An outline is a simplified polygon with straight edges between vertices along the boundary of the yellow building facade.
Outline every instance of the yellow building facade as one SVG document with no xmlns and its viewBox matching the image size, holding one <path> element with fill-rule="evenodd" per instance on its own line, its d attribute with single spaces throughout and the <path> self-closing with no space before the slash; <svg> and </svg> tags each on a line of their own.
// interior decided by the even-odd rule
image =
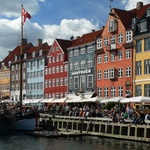
<svg viewBox="0 0 150 150">
<path fill-rule="evenodd" d="M 10 69 L 4 66 L 0 69 L 0 99 L 2 100 L 11 98 L 10 97 Z"/>
<path fill-rule="evenodd" d="M 148 8 L 147 11 L 140 20 L 136 23 L 135 30 L 134 40 L 135 42 L 135 46 L 133 54 L 133 92 L 133 96 L 143 96 L 150 97 L 150 27 L 149 29 L 150 24 L 149 20 L 150 14 L 150 8 Z"/>
</svg>

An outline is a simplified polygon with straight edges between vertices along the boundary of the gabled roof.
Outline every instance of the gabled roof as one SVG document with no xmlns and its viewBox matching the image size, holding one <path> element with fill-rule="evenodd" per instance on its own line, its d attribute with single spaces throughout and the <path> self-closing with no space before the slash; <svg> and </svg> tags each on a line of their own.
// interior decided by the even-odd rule
<svg viewBox="0 0 150 150">
<path fill-rule="evenodd" d="M 68 53 L 67 49 L 72 43 L 72 41 L 68 40 L 60 39 L 56 39 L 56 40 L 64 52 L 64 53 Z"/>
<path fill-rule="evenodd" d="M 28 54 L 28 56 L 26 60 L 32 59 L 32 52 L 36 52 L 37 56 L 36 54 L 34 58 L 37 58 L 43 56 L 47 55 L 47 54 L 49 51 L 51 46 L 49 46 L 47 42 L 45 43 L 44 43 L 40 45 L 31 47 L 26 53 Z M 44 53 L 40 56 L 39 55 L 39 51 L 42 50 L 43 52 Z"/>
<path fill-rule="evenodd" d="M 130 11 L 134 13 L 135 13 L 139 20 L 141 18 L 147 10 L 149 7 L 150 9 L 150 3 L 146 5 L 143 5 L 140 9 L 136 9 L 136 8 L 132 10 Z"/>
<path fill-rule="evenodd" d="M 20 48 L 21 50 L 20 46 L 18 46 L 8 54 L 2 61 L 2 64 L 3 62 L 5 66 L 9 67 L 9 64 L 7 64 L 11 61 L 12 63 L 15 59 L 15 56 L 19 56 L 20 54 Z M 29 43 L 24 46 L 23 47 L 23 53 L 31 47 L 33 46 L 32 43 Z"/>
<path fill-rule="evenodd" d="M 114 12 L 116 13 L 126 29 L 131 27 L 132 23 L 131 25 L 131 20 L 136 17 L 138 19 L 140 19 L 144 14 L 147 10 L 148 7 L 149 9 L 150 5 L 150 4 L 148 4 L 143 6 L 139 9 L 136 8 L 128 11 L 115 8 L 113 8 Z"/>
<path fill-rule="evenodd" d="M 85 34 L 84 34 L 80 37 L 72 41 L 72 45 L 68 48 L 70 48 L 82 45 L 92 42 L 95 42 L 95 39 L 102 34 L 103 29 L 95 31 Z"/>
<path fill-rule="evenodd" d="M 126 29 L 130 27 L 131 27 L 131 22 L 132 18 L 135 18 L 136 16 L 136 14 L 132 12 L 128 11 L 115 8 L 114 7 L 115 14 L 116 12 L 118 16 L 122 23 Z"/>
</svg>

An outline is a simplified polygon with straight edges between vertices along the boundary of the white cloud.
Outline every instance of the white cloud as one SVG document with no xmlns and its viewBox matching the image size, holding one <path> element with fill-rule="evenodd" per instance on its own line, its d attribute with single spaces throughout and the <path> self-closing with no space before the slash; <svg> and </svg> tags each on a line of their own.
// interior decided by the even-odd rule
<svg viewBox="0 0 150 150">
<path fill-rule="evenodd" d="M 149 3 L 150 3 L 150 0 L 138 0 L 140 1 L 134 0 L 123 0 L 120 2 L 123 2 L 121 3 L 125 5 L 125 9 L 128 10 L 130 10 L 136 8 L 137 1 L 138 3 L 139 1 L 144 3 L 142 4 L 145 5 Z"/>
<path fill-rule="evenodd" d="M 81 35 L 92 31 L 92 29 L 98 29 L 98 25 L 95 25 L 91 22 L 85 19 L 77 19 L 71 20 L 63 19 L 60 23 L 60 25 L 54 25 L 56 24 L 50 25 L 49 24 L 41 26 L 37 23 L 32 23 L 27 19 L 24 26 L 24 38 L 27 38 L 28 42 L 32 42 L 35 46 L 38 38 L 44 39 L 43 40 L 43 42 L 48 42 L 49 45 L 52 44 L 52 43 L 55 38 L 66 39 L 70 39 L 70 38 L 74 33 L 74 36 L 81 36 Z M 0 56 L 0 60 L 4 59 L 7 56 L 8 52 L 8 51 L 12 50 L 17 46 L 20 44 L 20 18 L 18 18 L 12 21 L 7 19 L 0 19 L 0 32 L 1 30 L 0 50 L 1 55 Z"/>
</svg>

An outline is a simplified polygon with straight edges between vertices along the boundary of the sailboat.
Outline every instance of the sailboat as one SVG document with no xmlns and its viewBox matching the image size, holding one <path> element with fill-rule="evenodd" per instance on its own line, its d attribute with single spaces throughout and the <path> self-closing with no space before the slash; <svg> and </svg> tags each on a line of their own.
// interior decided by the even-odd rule
<svg viewBox="0 0 150 150">
<path fill-rule="evenodd" d="M 31 17 L 31 15 L 23 8 L 23 4 L 22 6 L 21 13 L 21 36 L 20 53 L 20 101 L 18 106 L 16 106 L 15 116 L 14 114 L 13 116 L 13 120 L 10 127 L 11 130 L 29 131 L 33 131 L 37 125 L 38 117 L 38 113 L 34 111 L 31 107 L 26 107 L 22 105 L 22 101 L 23 93 L 22 95 L 23 80 L 22 82 L 23 78 L 22 72 L 23 66 L 22 68 L 23 64 L 23 26 L 26 20 L 26 18 L 30 19 Z"/>
</svg>

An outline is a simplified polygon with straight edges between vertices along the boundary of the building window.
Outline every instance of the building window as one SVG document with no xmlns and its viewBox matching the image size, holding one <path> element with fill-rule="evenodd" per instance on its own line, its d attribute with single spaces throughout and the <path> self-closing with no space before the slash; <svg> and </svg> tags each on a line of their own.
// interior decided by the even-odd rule
<svg viewBox="0 0 150 150">
<path fill-rule="evenodd" d="M 73 81 L 72 77 L 70 77 L 69 82 L 69 92 L 72 92 L 73 85 Z"/>
<path fill-rule="evenodd" d="M 144 51 L 150 51 L 150 38 L 145 38 L 144 41 Z"/>
<path fill-rule="evenodd" d="M 59 86 L 59 78 L 56 78 L 56 87 Z"/>
<path fill-rule="evenodd" d="M 74 66 L 74 70 L 78 70 L 79 68 L 79 62 L 77 61 L 75 61 Z"/>
<path fill-rule="evenodd" d="M 150 84 L 145 84 L 144 87 L 144 96 L 149 97 L 150 97 Z"/>
<path fill-rule="evenodd" d="M 56 73 L 55 72 L 55 67 L 52 67 L 52 74 Z"/>
<path fill-rule="evenodd" d="M 110 19 L 112 20 L 109 20 L 108 26 L 109 32 L 113 32 L 116 31 L 117 25 L 115 20 L 114 19 Z"/>
<path fill-rule="evenodd" d="M 132 42 L 132 31 L 126 31 L 126 43 Z"/>
<path fill-rule="evenodd" d="M 108 62 L 108 54 L 104 54 L 104 62 Z"/>
<path fill-rule="evenodd" d="M 66 76 L 64 79 L 64 85 L 67 86 L 68 84 L 68 78 Z"/>
<path fill-rule="evenodd" d="M 123 76 L 123 68 L 119 68 L 118 71 L 118 78 L 124 77 Z"/>
<path fill-rule="evenodd" d="M 67 72 L 68 70 L 68 64 L 65 64 L 64 67 L 64 71 Z"/>
<path fill-rule="evenodd" d="M 48 59 L 50 64 L 52 61 L 52 57 L 51 57 Z"/>
<path fill-rule="evenodd" d="M 109 77 L 109 70 L 104 70 L 104 79 L 108 79 Z"/>
<path fill-rule="evenodd" d="M 87 78 L 87 87 L 89 88 L 93 88 L 93 75 L 88 75 Z"/>
<path fill-rule="evenodd" d="M 56 66 L 56 73 L 59 73 L 59 66 Z"/>
<path fill-rule="evenodd" d="M 85 85 L 86 79 L 85 81 L 85 76 L 81 76 L 80 79 L 80 91 L 85 92 Z"/>
<path fill-rule="evenodd" d="M 147 17 L 150 17 L 150 8 L 148 8 L 147 11 Z"/>
<path fill-rule="evenodd" d="M 59 56 L 57 54 L 56 58 L 56 62 L 59 62 Z"/>
<path fill-rule="evenodd" d="M 97 80 L 103 79 L 102 78 L 102 71 L 98 70 L 100 71 L 97 71 Z"/>
<path fill-rule="evenodd" d="M 142 94 L 142 86 L 140 85 L 136 85 L 135 88 L 136 92 L 135 90 L 135 96 L 141 96 Z"/>
<path fill-rule="evenodd" d="M 150 74 L 150 59 L 146 60 L 144 60 L 144 74 Z"/>
<path fill-rule="evenodd" d="M 147 21 L 143 21 L 139 23 L 140 28 L 140 32 L 144 32 L 148 30 L 147 23 Z"/>
<path fill-rule="evenodd" d="M 49 70 L 49 74 L 50 74 L 52 73 L 51 69 L 52 70 L 50 66 Z"/>
<path fill-rule="evenodd" d="M 104 87 L 104 97 L 107 98 L 108 98 L 108 87 Z"/>
<path fill-rule="evenodd" d="M 88 59 L 87 64 L 88 68 L 89 68 L 93 67 L 93 59 Z"/>
<path fill-rule="evenodd" d="M 53 56 L 52 59 L 52 63 L 55 63 L 55 56 Z"/>
<path fill-rule="evenodd" d="M 85 54 L 85 48 L 81 48 L 80 51 L 81 55 Z"/>
<path fill-rule="evenodd" d="M 115 61 L 115 52 L 111 52 L 111 61 Z"/>
<path fill-rule="evenodd" d="M 81 60 L 81 64 L 79 65 L 81 65 L 81 69 L 85 69 L 86 63 L 86 61 L 85 60 Z"/>
<path fill-rule="evenodd" d="M 123 97 L 123 88 L 124 87 L 120 86 L 118 88 L 118 95 L 119 97 Z"/>
<path fill-rule="evenodd" d="M 60 86 L 63 86 L 63 78 L 60 78 Z"/>
<path fill-rule="evenodd" d="M 108 46 L 108 38 L 104 38 L 104 45 L 105 47 Z"/>
<path fill-rule="evenodd" d="M 70 57 L 73 57 L 73 51 L 70 51 Z"/>
<path fill-rule="evenodd" d="M 93 46 L 89 46 L 88 48 L 87 46 L 87 53 L 92 53 L 93 51 Z"/>
<path fill-rule="evenodd" d="M 116 89 L 113 85 L 113 87 L 111 87 L 111 97 L 115 97 L 116 95 Z"/>
<path fill-rule="evenodd" d="M 63 65 L 61 65 L 60 68 L 60 72 L 63 72 Z"/>
<path fill-rule="evenodd" d="M 97 40 L 97 49 L 101 49 L 102 47 L 102 39 L 100 38 L 98 39 Z"/>
<path fill-rule="evenodd" d="M 116 36 L 114 35 L 110 37 L 110 44 L 115 44 L 116 42 Z"/>
<path fill-rule="evenodd" d="M 141 75 L 142 73 L 142 66 L 141 61 L 137 61 L 136 64 L 136 75 Z"/>
<path fill-rule="evenodd" d="M 122 60 L 123 58 L 123 53 L 121 49 L 119 52 L 118 50 L 118 60 Z"/>
<path fill-rule="evenodd" d="M 102 88 L 100 87 L 97 88 L 98 97 L 102 97 Z"/>
<path fill-rule="evenodd" d="M 126 59 L 132 58 L 131 57 L 131 50 L 130 49 L 126 49 Z"/>
<path fill-rule="evenodd" d="M 78 56 L 79 54 L 79 50 L 77 49 L 75 50 L 74 51 L 74 56 Z"/>
<path fill-rule="evenodd" d="M 126 77 L 130 77 L 131 75 L 131 68 L 130 67 L 126 67 Z"/>
<path fill-rule="evenodd" d="M 118 37 L 118 43 L 123 43 L 123 34 L 119 34 Z"/>
<path fill-rule="evenodd" d="M 63 54 L 61 54 L 60 57 L 60 61 L 63 61 Z"/>
<path fill-rule="evenodd" d="M 73 70 L 73 64 L 74 63 L 70 62 L 70 70 Z"/>
<path fill-rule="evenodd" d="M 97 62 L 99 65 L 102 61 L 102 55 L 98 55 L 97 58 Z"/>
<path fill-rule="evenodd" d="M 74 89 L 78 89 L 79 87 L 79 77 L 74 77 Z"/>
<path fill-rule="evenodd" d="M 136 53 L 138 53 L 142 52 L 142 40 L 137 40 L 136 43 Z"/>
</svg>

